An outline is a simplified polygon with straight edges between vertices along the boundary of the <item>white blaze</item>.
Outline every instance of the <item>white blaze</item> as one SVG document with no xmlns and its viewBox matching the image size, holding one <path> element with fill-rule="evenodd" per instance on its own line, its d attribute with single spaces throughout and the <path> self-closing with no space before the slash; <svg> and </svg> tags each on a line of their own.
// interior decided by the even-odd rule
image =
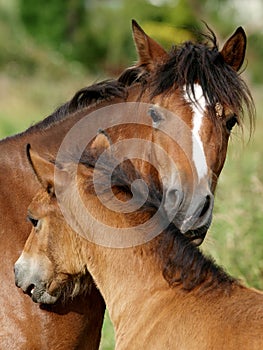
<svg viewBox="0 0 263 350">
<path fill-rule="evenodd" d="M 191 103 L 192 108 L 193 112 L 193 118 L 192 141 L 192 153 L 193 161 L 195 165 L 199 180 L 199 181 L 206 175 L 208 170 L 204 149 L 202 141 L 200 136 L 200 132 L 204 115 L 205 107 L 206 107 L 206 103 L 201 86 L 195 83 L 194 90 L 195 96 L 191 96 L 191 100 L 186 94 L 186 100 Z M 198 101 L 195 103 L 192 101 Z"/>
</svg>

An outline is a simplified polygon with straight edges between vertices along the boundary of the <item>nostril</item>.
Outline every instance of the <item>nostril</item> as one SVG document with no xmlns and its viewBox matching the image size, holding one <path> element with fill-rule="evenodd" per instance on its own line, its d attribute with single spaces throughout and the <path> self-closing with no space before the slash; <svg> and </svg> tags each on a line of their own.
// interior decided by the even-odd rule
<svg viewBox="0 0 263 350">
<path fill-rule="evenodd" d="M 210 207 L 211 202 L 211 198 L 210 195 L 207 195 L 205 201 L 204 205 L 201 212 L 199 216 L 200 217 L 204 216 L 209 209 Z"/>
<path fill-rule="evenodd" d="M 168 214 L 168 219 L 172 221 L 177 213 L 182 201 L 183 196 L 182 192 L 178 189 L 174 187 L 172 188 L 171 188 L 167 191 L 165 196 L 164 207 L 166 214 L 167 216 Z"/>
<path fill-rule="evenodd" d="M 182 200 L 182 194 L 178 189 L 174 188 L 172 189 L 170 189 L 167 193 L 166 199 L 168 203 L 174 207 L 178 207 L 180 204 Z"/>
<path fill-rule="evenodd" d="M 35 288 L 35 285 L 34 284 L 30 284 L 24 292 L 26 294 L 30 295 L 30 297 L 33 293 Z"/>
</svg>

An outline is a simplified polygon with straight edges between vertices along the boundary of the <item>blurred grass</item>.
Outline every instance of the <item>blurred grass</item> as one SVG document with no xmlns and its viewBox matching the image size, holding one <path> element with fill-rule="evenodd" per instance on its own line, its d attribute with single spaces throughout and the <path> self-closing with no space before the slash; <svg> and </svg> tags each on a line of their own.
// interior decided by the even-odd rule
<svg viewBox="0 0 263 350">
<path fill-rule="evenodd" d="M 80 74 L 74 74 L 74 80 L 71 74 L 66 75 L 63 79 L 51 79 L 44 76 L 44 74 L 36 75 L 32 77 L 24 76 L 20 76 L 12 77 L 1 74 L 0 77 L 0 138 L 23 130 L 32 124 L 38 121 L 54 111 L 56 107 L 63 103 L 68 99 L 72 97 L 75 92 L 82 87 L 91 83 L 91 78 Z"/>
<path fill-rule="evenodd" d="M 114 331 L 113 326 L 109 317 L 108 311 L 106 311 L 103 327 L 102 334 L 102 338 L 101 343 L 100 350 L 114 350 L 115 340 L 114 335 Z"/>
</svg>

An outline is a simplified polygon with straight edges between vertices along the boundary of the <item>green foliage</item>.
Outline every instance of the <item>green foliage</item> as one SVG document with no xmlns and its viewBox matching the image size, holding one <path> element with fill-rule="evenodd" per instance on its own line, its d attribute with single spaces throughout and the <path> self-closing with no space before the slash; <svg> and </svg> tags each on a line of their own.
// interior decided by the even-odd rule
<svg viewBox="0 0 263 350">
<path fill-rule="evenodd" d="M 169 49 L 174 45 L 180 43 L 184 41 L 190 40 L 194 38 L 194 34 L 190 31 L 182 28 L 178 28 L 166 23 L 159 23 L 147 21 L 143 23 L 143 27 L 146 33 L 149 33 L 151 37 L 154 37 L 157 42 L 162 43 L 163 48 Z"/>
<path fill-rule="evenodd" d="M 54 48 L 59 49 L 63 48 L 63 44 L 68 41 L 74 41 L 76 36 L 78 35 L 78 31 L 82 28 L 85 20 L 85 1 L 73 0 L 66 1 L 60 0 L 52 1 L 38 0 L 37 2 L 33 0 L 20 0 L 20 10 L 21 18 L 30 33 L 36 40 L 40 44 L 52 45 Z"/>
<path fill-rule="evenodd" d="M 189 27 L 195 24 L 194 15 L 190 8 L 185 1 L 168 2 L 166 6 L 158 7 L 145 0 L 99 1 L 92 0 L 86 1 L 73 0 L 65 2 L 63 0 L 49 1 L 40 0 L 36 2 L 32 0 L 19 0 L 21 17 L 25 27 L 32 38 L 40 45 L 49 46 L 63 54 L 67 59 L 77 60 L 93 70 L 97 69 L 106 68 L 112 71 L 118 71 L 120 67 L 127 66 L 135 57 L 130 27 L 132 17 L 142 24 L 151 23 L 149 34 L 157 34 L 156 39 L 164 40 L 164 44 L 170 44 L 181 39 L 183 31 L 181 30 L 180 36 L 176 38 L 174 28 L 182 26 Z M 162 32 L 158 31 L 157 23 L 161 24 Z M 186 29 L 183 36 L 187 36 Z"/>
<path fill-rule="evenodd" d="M 102 332 L 102 338 L 101 343 L 100 350 L 113 350 L 114 348 L 115 343 L 114 330 L 113 326 L 109 317 L 108 311 L 106 311 Z"/>
<path fill-rule="evenodd" d="M 251 75 L 252 81 L 257 84 L 262 84 L 263 82 L 262 66 L 263 58 L 263 33 L 261 32 L 256 32 L 252 34 L 251 34 L 249 38 L 250 54 L 251 52 L 249 59 L 249 64 Z"/>
<path fill-rule="evenodd" d="M 192 37 L 191 29 L 200 29 L 201 20 L 205 20 L 217 32 L 226 37 L 240 24 L 240 12 L 237 5 L 229 0 L 216 0 L 212 2 L 207 0 L 161 0 L 70 0 L 66 1 L 60 0 L 54 1 L 12 0 L 8 2 L 0 0 L 0 39 L 2 50 L 0 54 L 0 68 L 7 64 L 11 72 L 21 71 L 33 73 L 46 63 L 54 68 L 53 74 L 60 74 L 65 59 L 83 66 L 97 73 L 102 70 L 107 71 L 110 75 L 119 73 L 123 68 L 133 63 L 136 58 L 131 32 L 131 18 L 136 19 L 145 29 L 147 33 L 163 44 L 165 48 L 170 48 L 172 44 L 188 39 Z M 262 33 L 253 29 L 248 38 L 248 58 L 252 80 L 259 84 L 262 83 L 261 64 L 263 57 L 263 46 Z M 7 42 L 6 38 L 13 39 Z"/>
</svg>

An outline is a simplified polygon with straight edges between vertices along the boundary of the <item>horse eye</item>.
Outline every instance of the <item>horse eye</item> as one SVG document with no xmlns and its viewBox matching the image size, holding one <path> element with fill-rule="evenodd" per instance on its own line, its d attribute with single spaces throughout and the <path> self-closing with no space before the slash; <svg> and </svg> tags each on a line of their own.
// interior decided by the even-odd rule
<svg viewBox="0 0 263 350">
<path fill-rule="evenodd" d="M 31 216 L 28 215 L 27 217 L 28 221 L 30 221 L 33 226 L 36 227 L 38 224 L 39 220 L 36 219 Z"/>
<path fill-rule="evenodd" d="M 238 121 L 237 116 L 235 115 L 231 116 L 226 122 L 226 127 L 229 132 L 231 131 L 234 126 L 235 126 Z"/>
</svg>

